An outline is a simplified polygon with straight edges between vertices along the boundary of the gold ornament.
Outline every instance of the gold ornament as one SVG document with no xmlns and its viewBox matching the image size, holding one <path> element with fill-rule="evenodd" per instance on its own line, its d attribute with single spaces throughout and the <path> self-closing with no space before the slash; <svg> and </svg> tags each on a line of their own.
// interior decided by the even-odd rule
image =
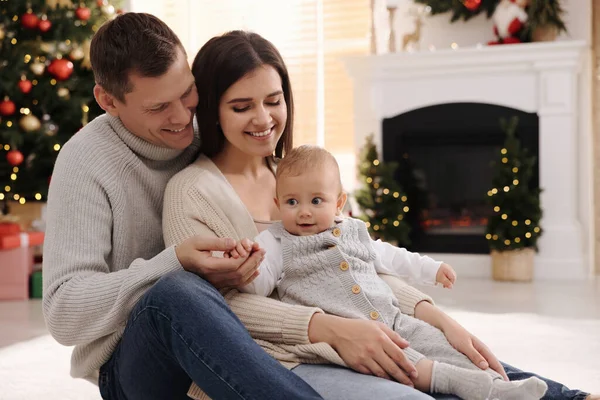
<svg viewBox="0 0 600 400">
<path fill-rule="evenodd" d="M 64 87 L 62 87 L 58 89 L 57 93 L 59 97 L 67 99 L 69 97 L 70 93 L 68 89 Z"/>
<path fill-rule="evenodd" d="M 31 64 L 30 68 L 33 73 L 38 76 L 42 75 L 43 74 L 45 69 L 45 65 L 42 63 L 38 61 L 35 61 L 35 62 Z"/>
<path fill-rule="evenodd" d="M 40 47 L 41 50 L 46 53 L 55 53 L 56 51 L 56 44 L 52 42 L 42 42 L 39 47 Z"/>
<path fill-rule="evenodd" d="M 25 116 L 20 119 L 19 124 L 22 129 L 27 132 L 31 132 L 40 129 L 41 125 L 41 123 L 39 119 L 35 116 L 32 114 L 30 114 Z"/>
<path fill-rule="evenodd" d="M 69 57 L 73 60 L 79 60 L 84 58 L 85 57 L 85 53 L 84 52 L 80 47 L 77 47 L 73 49 L 69 55 Z"/>
<path fill-rule="evenodd" d="M 84 55 L 81 65 L 82 68 L 91 69 L 92 67 L 90 57 L 90 52 L 91 40 L 85 40 L 83 44 L 81 48 L 82 48 Z"/>
<path fill-rule="evenodd" d="M 56 8 L 57 6 L 61 6 L 70 7 L 73 5 L 71 0 L 46 0 L 46 4 L 50 7 L 52 8 Z"/>
</svg>

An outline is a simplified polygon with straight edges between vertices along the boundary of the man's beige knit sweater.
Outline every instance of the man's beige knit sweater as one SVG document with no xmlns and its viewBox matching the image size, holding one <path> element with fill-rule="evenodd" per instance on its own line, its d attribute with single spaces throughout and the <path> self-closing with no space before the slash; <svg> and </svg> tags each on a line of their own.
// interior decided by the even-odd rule
<svg viewBox="0 0 600 400">
<path fill-rule="evenodd" d="M 187 238 L 197 234 L 208 237 L 230 237 L 237 240 L 256 237 L 258 232 L 253 219 L 242 201 L 215 164 L 205 156 L 200 156 L 197 161 L 179 173 L 169 182 L 165 195 L 163 219 L 164 238 L 167 246 L 178 244 Z M 241 294 L 233 289 L 225 296 L 233 310 L 240 318 L 260 346 L 290 369 L 299 363 L 333 363 L 345 365 L 337 353 L 326 343 L 309 344 L 307 335 L 308 327 L 307 320 L 298 319 L 295 337 L 304 341 L 273 340 L 282 337 L 278 334 L 269 338 L 265 333 L 270 331 L 274 332 L 280 329 L 276 324 L 263 325 L 275 319 L 266 316 L 281 309 L 283 303 L 266 298 L 269 304 L 261 304 L 255 295 Z M 381 276 L 391 288 L 398 299 L 402 314 L 414 315 L 415 304 L 423 300 L 432 302 L 431 298 L 391 276 Z M 204 395 L 194 384 L 188 395 L 197 399 L 206 399 Z M 281 315 L 282 322 L 291 323 L 283 319 L 286 315 Z"/>
</svg>

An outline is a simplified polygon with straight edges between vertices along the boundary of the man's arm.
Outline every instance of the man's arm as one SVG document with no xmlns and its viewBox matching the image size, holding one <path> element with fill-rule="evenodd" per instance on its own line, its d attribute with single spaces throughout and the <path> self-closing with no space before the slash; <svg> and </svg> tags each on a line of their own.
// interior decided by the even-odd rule
<svg viewBox="0 0 600 400">
<path fill-rule="evenodd" d="M 47 326 L 56 340 L 65 345 L 88 343 L 101 337 L 111 334 L 124 326 L 131 310 L 147 289 L 167 272 L 182 268 L 172 247 L 165 250 L 149 260 L 138 259 L 109 268 L 108 261 L 113 247 L 111 233 L 113 221 L 112 210 L 105 191 L 97 178 L 90 175 L 85 167 L 76 168 L 82 157 L 67 148 L 68 154 L 64 154 L 57 160 L 50 187 L 48 200 L 46 236 L 44 246 L 44 293 L 43 308 Z"/>
</svg>

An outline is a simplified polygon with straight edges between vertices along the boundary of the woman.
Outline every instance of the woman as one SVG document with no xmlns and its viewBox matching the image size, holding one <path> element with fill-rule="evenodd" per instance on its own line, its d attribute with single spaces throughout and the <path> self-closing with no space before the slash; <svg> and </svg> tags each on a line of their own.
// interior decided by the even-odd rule
<svg viewBox="0 0 600 400">
<path fill-rule="evenodd" d="M 193 235 L 241 238 L 255 236 L 280 216 L 273 200 L 275 192 L 274 164 L 292 147 L 293 98 L 287 70 L 281 57 L 272 44 L 256 34 L 236 31 L 209 40 L 198 53 L 192 67 L 200 97 L 197 109 L 197 117 L 203 155 L 194 163 L 172 179 L 165 193 L 163 223 L 166 245 L 176 244 Z M 313 314 L 309 321 L 290 322 L 296 309 L 265 299 L 231 290 L 225 296 L 232 309 L 267 352 L 289 367 L 327 399 L 362 399 L 366 398 L 425 399 L 430 397 L 413 389 L 409 376 L 415 369 L 400 350 L 408 344 L 395 333 L 372 321 L 349 320 L 319 313 Z M 503 367 L 485 345 L 433 305 L 430 298 L 392 277 L 384 277 L 398 298 L 403 312 L 428 322 L 442 330 L 451 344 L 483 368 L 491 367 L 505 376 Z M 305 325 L 305 344 L 289 345 L 282 325 L 297 326 L 296 336 Z M 563 397 L 561 385 L 549 382 L 549 399 L 584 398 L 587 394 L 576 392 Z M 263 315 L 272 307 L 278 307 L 280 319 Z M 512 378 L 520 379 L 528 375 L 508 366 Z M 246 284 L 255 277 L 255 271 L 250 271 L 244 279 Z M 347 365 L 361 374 L 337 365 Z M 278 333 L 267 337 L 269 331 Z M 218 287 L 227 286 L 216 281 Z"/>
</svg>

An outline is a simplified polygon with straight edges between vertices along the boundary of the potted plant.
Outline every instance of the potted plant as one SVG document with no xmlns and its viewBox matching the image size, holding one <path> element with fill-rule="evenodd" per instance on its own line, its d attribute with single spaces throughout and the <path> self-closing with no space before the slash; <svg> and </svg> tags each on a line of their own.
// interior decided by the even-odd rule
<svg viewBox="0 0 600 400">
<path fill-rule="evenodd" d="M 529 281 L 533 280 L 534 256 L 537 249 L 537 241 L 542 233 L 540 222 L 542 215 L 540 204 L 540 188 L 530 186 L 533 175 L 536 157 L 528 155 L 527 149 L 522 149 L 520 143 L 515 134 L 518 121 L 518 117 L 514 117 L 509 120 L 501 120 L 502 127 L 506 134 L 506 140 L 500 152 L 499 159 L 494 165 L 495 171 L 493 181 L 493 187 L 488 193 L 488 200 L 493 209 L 493 214 L 488 220 L 486 235 L 491 251 L 492 261 L 492 275 L 495 280 L 510 281 Z"/>
<path fill-rule="evenodd" d="M 535 42 L 546 41 L 554 41 L 559 33 L 567 31 L 566 26 L 562 18 L 565 10 L 561 7 L 560 0 L 531 0 L 527 10 L 528 16 L 528 20 L 524 34 L 525 36 L 525 41 L 531 41 Z"/>
</svg>

